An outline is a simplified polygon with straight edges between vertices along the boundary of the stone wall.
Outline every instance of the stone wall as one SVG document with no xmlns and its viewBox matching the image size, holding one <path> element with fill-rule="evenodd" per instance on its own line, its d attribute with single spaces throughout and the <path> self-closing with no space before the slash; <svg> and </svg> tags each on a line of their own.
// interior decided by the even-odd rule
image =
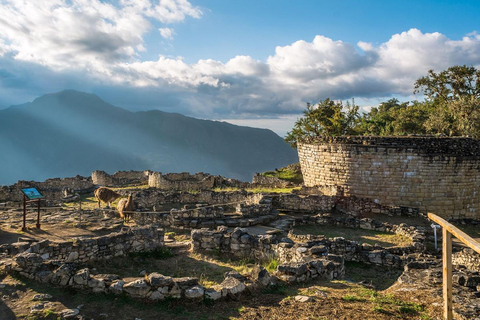
<svg viewBox="0 0 480 320">
<path fill-rule="evenodd" d="M 272 195 L 272 201 L 273 207 L 279 210 L 285 211 L 310 212 L 316 212 L 320 211 L 325 212 L 329 212 L 334 206 L 337 199 L 336 197 L 324 195 L 306 195 L 308 196 L 293 194 L 283 194 L 279 195 Z"/>
<path fill-rule="evenodd" d="M 148 181 L 148 185 L 162 190 L 196 191 L 201 190 L 206 190 L 216 188 L 232 187 L 239 188 L 245 188 L 249 186 L 249 183 L 240 181 L 233 179 L 229 179 L 219 176 L 213 176 L 207 173 L 200 172 L 192 175 L 187 172 L 181 173 L 171 173 L 163 174 L 160 172 L 152 172 L 149 177 Z"/>
<path fill-rule="evenodd" d="M 144 185 L 148 184 L 149 176 L 152 172 L 148 170 L 144 171 L 121 171 L 115 172 L 112 176 L 104 171 L 97 171 L 92 172 L 91 176 L 92 180 L 95 185 L 114 187 L 118 186 L 135 185 Z"/>
<path fill-rule="evenodd" d="M 300 225 L 304 224 L 309 225 L 327 225 L 348 228 L 356 228 L 360 229 L 394 233 L 411 239 L 412 244 L 408 246 L 395 249 L 400 250 L 404 253 L 419 252 L 424 252 L 426 248 L 426 233 L 425 228 L 418 226 L 410 226 L 404 223 L 397 225 L 369 218 L 359 218 L 348 216 L 333 216 L 328 213 L 321 213 L 313 216 L 305 215 L 296 219 L 295 221 L 295 225 Z M 290 233 L 289 236 L 297 237 L 297 235 Z"/>
<path fill-rule="evenodd" d="M 57 178 L 48 179 L 43 182 L 29 181 L 19 181 L 15 184 L 10 186 L 4 186 L 0 187 L 0 202 L 7 201 L 23 201 L 23 193 L 19 190 L 23 188 L 35 187 L 44 195 L 46 200 L 59 200 L 64 197 L 64 190 L 69 190 L 69 192 L 86 193 L 91 192 L 96 188 L 90 177 L 75 176 L 77 177 Z"/>
<path fill-rule="evenodd" d="M 101 259 L 108 259 L 117 256 L 122 256 L 132 252 L 151 251 L 164 246 L 164 230 L 151 227 L 139 227 L 124 230 L 120 232 L 98 237 L 90 238 L 77 238 L 72 241 L 54 242 L 47 240 L 34 243 L 23 242 L 4 245 L 0 246 L 0 251 L 9 255 L 13 255 L 24 252 L 38 254 L 43 260 L 59 260 L 67 262 L 84 262 Z M 24 267 L 29 267 L 25 264 Z"/>
<path fill-rule="evenodd" d="M 252 235 L 248 233 L 246 229 L 236 228 L 232 231 L 225 227 L 220 227 L 216 230 L 204 229 L 192 230 L 191 234 L 192 238 L 192 250 L 201 252 L 204 251 L 215 251 L 225 254 L 237 257 L 252 258 L 259 260 L 267 260 L 273 257 L 279 259 L 280 263 L 305 263 L 330 254 L 336 255 L 340 255 L 349 261 L 356 261 L 394 267 L 402 267 L 406 262 L 403 256 L 413 251 L 411 247 L 405 248 L 398 247 L 385 249 L 379 246 L 373 246 L 366 244 L 359 244 L 358 242 L 346 240 L 340 237 L 330 239 L 324 238 L 312 240 L 306 242 L 298 243 L 288 238 L 280 238 L 275 235 Z"/>
<path fill-rule="evenodd" d="M 266 186 L 276 188 L 284 188 L 294 185 L 291 182 L 277 178 L 278 177 L 270 177 L 264 176 L 258 173 L 255 173 L 252 179 L 252 184 L 259 186 Z"/>
<path fill-rule="evenodd" d="M 452 263 L 455 265 L 460 265 L 464 266 L 469 269 L 475 271 L 480 272 L 480 254 L 476 253 L 473 249 L 467 248 L 461 251 L 454 253 L 452 257 Z"/>
<path fill-rule="evenodd" d="M 480 218 L 480 199 L 476 195 L 480 190 L 480 142 L 469 138 L 397 137 L 321 137 L 298 143 L 298 150 L 305 186 L 336 186 L 341 188 L 343 195 L 370 199 L 377 203 L 388 206 L 400 206 L 418 209 L 423 212 L 433 212 L 443 217 L 470 218 Z"/>
</svg>

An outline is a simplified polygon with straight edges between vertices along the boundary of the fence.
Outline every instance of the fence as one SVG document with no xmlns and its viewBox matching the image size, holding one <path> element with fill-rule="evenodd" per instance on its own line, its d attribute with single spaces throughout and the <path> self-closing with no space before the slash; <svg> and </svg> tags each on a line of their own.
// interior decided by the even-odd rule
<svg viewBox="0 0 480 320">
<path fill-rule="evenodd" d="M 443 273 L 443 298 L 444 320 L 453 320 L 452 297 L 452 235 L 457 238 L 473 250 L 480 254 L 480 243 L 475 240 L 459 229 L 442 218 L 432 213 L 428 213 L 428 217 L 442 227 L 442 251 Z"/>
</svg>

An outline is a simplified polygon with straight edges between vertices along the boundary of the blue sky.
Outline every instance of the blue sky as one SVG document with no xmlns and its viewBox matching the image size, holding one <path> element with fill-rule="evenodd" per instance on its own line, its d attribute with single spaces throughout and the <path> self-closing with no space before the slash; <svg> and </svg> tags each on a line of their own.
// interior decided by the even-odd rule
<svg viewBox="0 0 480 320">
<path fill-rule="evenodd" d="M 414 81 L 431 69 L 442 70 L 458 63 L 480 67 L 480 42 L 478 16 L 480 1 L 417 1 L 265 1 L 125 0 L 115 1 L 85 0 L 2 0 L 0 4 L 0 108 L 29 101 L 43 94 L 69 88 L 94 93 L 111 103 L 132 110 L 158 109 L 206 119 L 225 120 L 237 124 L 270 128 L 282 135 L 289 130 L 308 102 L 315 102 L 328 97 L 339 100 L 355 99 L 365 110 L 393 96 L 404 101 L 423 98 L 412 94 Z"/>
</svg>

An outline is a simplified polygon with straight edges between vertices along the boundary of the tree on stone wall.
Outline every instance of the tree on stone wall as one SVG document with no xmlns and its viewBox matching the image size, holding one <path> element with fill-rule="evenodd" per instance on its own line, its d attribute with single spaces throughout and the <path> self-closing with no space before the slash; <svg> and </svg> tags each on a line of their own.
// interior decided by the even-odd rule
<svg viewBox="0 0 480 320">
<path fill-rule="evenodd" d="M 434 108 L 425 122 L 425 127 L 428 132 L 444 134 L 450 136 L 464 135 L 476 138 L 480 138 L 480 71 L 473 67 L 469 67 L 465 66 L 454 66 L 438 73 L 430 70 L 427 76 L 418 79 L 415 83 L 415 92 L 422 92 L 426 97 L 426 103 L 430 103 Z"/>
<path fill-rule="evenodd" d="M 344 106 L 341 102 L 335 102 L 329 99 L 321 101 L 316 105 L 308 104 L 303 117 L 298 120 L 291 131 L 287 133 L 285 140 L 295 149 L 297 140 L 312 137 L 326 135 L 332 136 L 345 135 L 387 135 L 398 136 L 412 134 L 441 134 L 449 136 L 469 136 L 480 140 L 480 71 L 473 67 L 469 67 L 465 66 L 454 66 L 438 73 L 430 70 L 427 75 L 418 79 L 415 83 L 415 93 L 422 92 L 425 96 L 425 101 L 401 102 L 396 99 L 390 99 L 360 116 L 358 112 L 358 105 L 348 103 Z"/>
<path fill-rule="evenodd" d="M 288 132 L 285 141 L 295 148 L 297 141 L 305 138 L 326 135 L 334 136 L 355 134 L 354 130 L 359 118 L 358 107 L 353 103 L 347 102 L 345 106 L 341 102 L 336 102 L 328 98 L 315 105 L 307 103 L 307 107 L 304 111 L 304 116 L 297 120 L 292 130 Z"/>
</svg>

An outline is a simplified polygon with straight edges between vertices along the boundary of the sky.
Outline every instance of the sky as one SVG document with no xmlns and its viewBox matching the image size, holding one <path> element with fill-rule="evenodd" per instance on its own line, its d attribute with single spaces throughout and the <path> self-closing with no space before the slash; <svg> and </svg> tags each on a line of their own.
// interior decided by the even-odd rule
<svg viewBox="0 0 480 320">
<path fill-rule="evenodd" d="M 0 109 L 30 101 L 43 94 L 72 89 L 93 93 L 114 105 L 134 111 L 157 109 L 205 119 L 223 120 L 242 125 L 270 128 L 282 136 L 289 130 L 305 108 L 307 102 L 314 103 L 327 98 L 346 101 L 352 99 L 365 110 L 393 97 L 401 101 L 422 100 L 423 96 L 413 95 L 414 81 L 432 69 L 440 71 L 454 65 L 480 66 L 479 1 L 343 1 L 227 0 L 0 0 Z"/>
</svg>

